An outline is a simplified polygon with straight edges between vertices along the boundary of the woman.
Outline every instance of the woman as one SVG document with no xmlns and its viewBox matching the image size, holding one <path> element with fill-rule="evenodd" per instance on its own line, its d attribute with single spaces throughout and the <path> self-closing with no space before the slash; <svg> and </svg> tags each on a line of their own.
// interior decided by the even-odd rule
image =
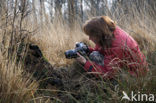
<svg viewBox="0 0 156 103">
<path fill-rule="evenodd" d="M 79 57 L 75 59 L 77 59 L 77 61 L 84 65 L 84 69 L 89 72 L 97 73 L 106 78 L 113 78 L 115 74 L 120 68 L 124 68 L 126 65 L 126 67 L 132 76 L 136 76 L 145 75 L 148 69 L 147 68 L 147 64 L 144 56 L 141 52 L 136 41 L 129 35 L 119 27 L 117 26 L 113 20 L 112 20 L 107 16 L 101 16 L 99 17 L 95 17 L 87 21 L 86 22 L 83 27 L 85 34 L 89 36 L 89 40 L 91 40 L 96 44 L 95 48 L 89 48 L 90 52 L 97 51 L 103 55 L 104 56 L 104 60 L 103 61 L 104 65 L 99 65 L 96 63 L 89 60 L 87 60 L 82 56 L 79 54 L 78 53 Z"/>
</svg>

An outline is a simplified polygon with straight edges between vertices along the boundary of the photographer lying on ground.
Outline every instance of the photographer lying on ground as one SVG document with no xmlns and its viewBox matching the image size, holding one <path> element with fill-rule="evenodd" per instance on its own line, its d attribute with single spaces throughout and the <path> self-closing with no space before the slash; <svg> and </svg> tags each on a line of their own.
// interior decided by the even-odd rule
<svg viewBox="0 0 156 103">
<path fill-rule="evenodd" d="M 93 56 L 97 56 L 97 55 L 101 57 L 102 63 L 100 64 L 91 60 L 88 60 L 79 53 L 76 54 L 80 56 L 76 58 L 77 61 L 84 65 L 84 68 L 86 71 L 100 74 L 102 77 L 107 78 L 113 78 L 117 71 L 126 66 L 126 67 L 132 76 L 136 76 L 136 77 L 140 76 L 145 75 L 148 70 L 148 67 L 144 56 L 141 52 L 136 41 L 129 35 L 114 23 L 113 19 L 112 21 L 108 16 L 101 16 L 99 17 L 95 17 L 87 21 L 86 22 L 83 27 L 85 34 L 89 36 L 89 40 L 92 40 L 96 45 L 94 49 L 93 48 L 89 48 L 89 51 L 91 58 L 93 54 Z"/>
</svg>

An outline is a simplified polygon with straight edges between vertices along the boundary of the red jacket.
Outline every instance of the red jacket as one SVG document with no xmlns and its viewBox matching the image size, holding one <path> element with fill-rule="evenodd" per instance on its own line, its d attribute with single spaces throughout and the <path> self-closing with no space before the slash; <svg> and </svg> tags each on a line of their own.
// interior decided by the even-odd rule
<svg viewBox="0 0 156 103">
<path fill-rule="evenodd" d="M 147 69 L 147 65 L 145 58 L 145 57 L 141 52 L 136 41 L 128 34 L 120 28 L 118 27 L 117 26 L 114 32 L 114 37 L 116 37 L 112 40 L 112 44 L 111 48 L 102 49 L 101 47 L 96 44 L 95 48 L 89 48 L 91 53 L 93 51 L 98 51 L 102 54 L 104 55 L 104 66 L 97 65 L 97 64 L 90 61 L 87 61 L 85 64 L 84 69 L 89 72 L 101 74 L 104 77 L 113 78 L 116 72 L 125 66 L 127 66 L 128 70 L 132 76 L 138 76 L 141 71 L 141 74 L 145 74 Z M 145 67 L 146 69 L 144 69 Z"/>
</svg>

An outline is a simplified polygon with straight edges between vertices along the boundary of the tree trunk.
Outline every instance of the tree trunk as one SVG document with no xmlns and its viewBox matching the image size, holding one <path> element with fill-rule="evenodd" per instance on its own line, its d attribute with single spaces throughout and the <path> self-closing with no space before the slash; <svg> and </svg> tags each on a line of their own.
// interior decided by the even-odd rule
<svg viewBox="0 0 156 103">
<path fill-rule="evenodd" d="M 68 0 L 68 17 L 70 29 L 71 27 L 72 29 L 75 23 L 75 11 L 74 4 L 74 0 Z"/>
<path fill-rule="evenodd" d="M 81 0 L 80 3 L 80 12 L 81 22 L 83 22 L 83 0 Z"/>
<path fill-rule="evenodd" d="M 56 18 L 61 17 L 62 19 L 62 2 L 59 0 L 55 0 L 55 16 Z"/>
<path fill-rule="evenodd" d="M 37 0 L 32 0 L 32 5 L 33 17 L 34 21 L 33 19 L 34 23 L 37 23 L 37 16 L 36 12 L 35 1 Z"/>
<path fill-rule="evenodd" d="M 43 25 L 43 2 L 45 1 L 41 0 L 40 1 L 40 13 L 39 11 L 40 15 L 40 17 L 41 29 Z"/>
</svg>

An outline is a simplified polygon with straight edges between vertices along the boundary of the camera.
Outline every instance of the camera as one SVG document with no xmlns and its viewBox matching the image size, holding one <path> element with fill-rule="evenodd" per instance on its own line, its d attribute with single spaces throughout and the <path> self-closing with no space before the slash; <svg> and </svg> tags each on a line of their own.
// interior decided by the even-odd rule
<svg viewBox="0 0 156 103">
<path fill-rule="evenodd" d="M 89 53 L 89 49 L 87 45 L 86 44 L 82 42 L 78 42 L 77 44 L 76 42 L 76 46 L 75 49 L 69 50 L 68 49 L 65 53 L 65 56 L 67 59 L 76 58 L 78 57 L 77 53 L 79 53 L 83 56 L 87 55 Z"/>
</svg>

